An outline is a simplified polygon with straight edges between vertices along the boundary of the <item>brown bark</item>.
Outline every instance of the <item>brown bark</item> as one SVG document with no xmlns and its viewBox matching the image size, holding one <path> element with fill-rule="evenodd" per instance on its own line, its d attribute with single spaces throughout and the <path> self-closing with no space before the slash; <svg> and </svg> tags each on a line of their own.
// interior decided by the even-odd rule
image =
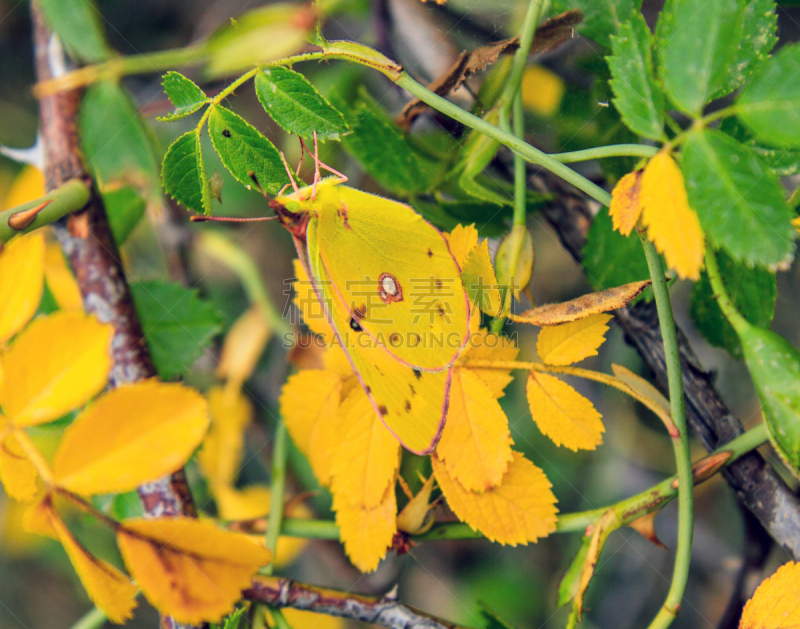
<svg viewBox="0 0 800 629">
<path fill-rule="evenodd" d="M 800 559 L 800 498 L 789 489 L 780 477 L 756 450 L 723 469 L 722 473 L 742 504 L 756 517 L 772 538 L 792 554 L 795 559 Z M 693 351 L 685 335 L 678 328 L 678 338 L 683 370 L 688 424 L 709 452 L 743 433 L 742 423 L 730 413 L 714 387 L 711 374 L 703 368 Z M 538 172 L 531 178 L 534 188 L 554 194 L 554 200 L 544 207 L 543 214 L 557 232 L 563 245 L 576 261 L 581 261 L 587 234 L 592 221 L 592 214 L 583 195 L 570 186 L 552 176 Z M 666 394 L 667 384 L 665 355 L 654 303 L 640 303 L 614 312 L 625 334 L 626 340 L 634 346 L 652 373 L 658 387 Z"/>
<path fill-rule="evenodd" d="M 407 629 L 411 627 L 423 629 L 461 629 L 456 625 L 429 615 L 412 607 L 399 602 L 393 593 L 383 596 L 369 596 L 320 588 L 277 577 L 257 577 L 243 594 L 245 598 L 253 602 L 276 608 L 288 607 L 350 619 L 397 629 Z"/>
<path fill-rule="evenodd" d="M 94 189 L 87 207 L 54 224 L 56 235 L 75 273 L 86 311 L 97 316 L 99 320 L 113 324 L 115 330 L 112 343 L 113 366 L 109 375 L 111 388 L 156 376 L 154 368 L 128 286 L 118 249 L 111 234 L 102 200 Z M 77 117 L 81 96 L 80 90 L 71 90 L 40 98 L 40 130 L 44 146 L 46 183 L 49 191 L 75 177 L 87 177 L 78 142 Z M 170 476 L 138 487 L 146 516 L 197 515 L 183 469 Z M 36 75 L 39 82 L 54 77 L 53 67 L 63 64 L 64 59 L 51 59 L 51 55 L 61 55 L 59 46 L 52 46 L 52 36 L 34 5 L 32 12 L 34 31 Z M 171 618 L 162 618 L 162 627 L 177 627 Z"/>
</svg>

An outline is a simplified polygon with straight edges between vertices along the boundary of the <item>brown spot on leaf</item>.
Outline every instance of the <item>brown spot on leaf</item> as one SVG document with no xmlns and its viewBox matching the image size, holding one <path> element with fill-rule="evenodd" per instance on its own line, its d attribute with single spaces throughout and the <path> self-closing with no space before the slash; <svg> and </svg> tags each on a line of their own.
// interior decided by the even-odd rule
<svg viewBox="0 0 800 629">
<path fill-rule="evenodd" d="M 222 135 L 227 138 L 229 138 L 231 137 L 231 133 L 228 129 L 224 129 L 222 132 Z"/>
</svg>

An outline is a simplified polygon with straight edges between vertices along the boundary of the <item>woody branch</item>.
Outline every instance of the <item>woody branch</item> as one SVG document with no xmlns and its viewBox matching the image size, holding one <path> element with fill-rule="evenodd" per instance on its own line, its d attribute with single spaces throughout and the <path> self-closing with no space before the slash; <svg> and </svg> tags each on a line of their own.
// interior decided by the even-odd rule
<svg viewBox="0 0 800 629">
<path fill-rule="evenodd" d="M 156 375 L 129 289 L 119 252 L 111 234 L 103 202 L 93 187 L 83 209 L 53 223 L 57 237 L 75 273 L 86 311 L 113 325 L 115 329 L 112 344 L 113 366 L 109 376 L 109 385 L 113 387 L 150 378 Z M 78 143 L 77 122 L 81 94 L 80 90 L 69 90 L 45 96 L 40 99 L 40 130 L 44 147 L 46 186 L 50 191 L 72 180 L 87 178 Z M 197 515 L 183 469 L 169 476 L 140 487 L 138 491 L 146 516 Z M 53 78 L 59 73 L 53 68 L 64 68 L 64 61 L 60 46 L 51 45 L 54 37 L 43 21 L 34 2 L 32 9 L 34 31 L 36 76 L 39 82 Z M 162 627 L 174 627 L 178 625 L 170 618 L 162 618 Z"/>
</svg>

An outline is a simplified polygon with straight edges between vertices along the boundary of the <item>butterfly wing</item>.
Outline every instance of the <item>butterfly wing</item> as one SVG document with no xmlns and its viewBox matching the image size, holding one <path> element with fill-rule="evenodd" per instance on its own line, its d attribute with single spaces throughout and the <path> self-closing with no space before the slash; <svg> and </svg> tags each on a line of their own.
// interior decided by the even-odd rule
<svg viewBox="0 0 800 629">
<path fill-rule="evenodd" d="M 314 243 L 309 239 L 309 246 L 314 247 L 330 284 L 329 295 L 341 302 L 348 315 L 346 326 L 361 329 L 396 359 L 408 366 L 424 371 L 446 370 L 456 359 L 468 339 L 469 304 L 460 277 L 460 270 L 442 234 L 407 205 L 340 185 L 320 186 L 315 203 L 316 222 Z"/>
<path fill-rule="evenodd" d="M 376 343 L 368 332 L 350 327 L 351 316 L 343 301 L 332 290 L 332 281 L 328 275 L 316 247 L 297 242 L 300 255 L 306 259 L 310 278 L 335 333 L 336 339 L 345 351 L 363 387 L 386 426 L 406 448 L 418 454 L 427 454 L 434 449 L 441 434 L 447 410 L 453 366 L 435 372 L 426 372 L 406 365 Z M 315 243 L 318 220 L 308 222 L 307 243 Z"/>
</svg>

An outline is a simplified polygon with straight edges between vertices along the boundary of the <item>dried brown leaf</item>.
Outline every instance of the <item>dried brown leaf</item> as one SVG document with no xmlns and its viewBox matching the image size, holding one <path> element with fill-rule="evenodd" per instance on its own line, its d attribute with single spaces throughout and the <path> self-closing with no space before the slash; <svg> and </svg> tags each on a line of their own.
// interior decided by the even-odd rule
<svg viewBox="0 0 800 629">
<path fill-rule="evenodd" d="M 634 282 L 613 288 L 585 295 L 569 301 L 554 304 L 550 304 L 529 310 L 519 315 L 510 315 L 511 319 L 516 322 L 533 324 L 539 326 L 551 326 L 574 321 L 597 314 L 617 309 L 626 305 L 640 294 L 652 283 L 649 279 L 645 281 Z"/>
</svg>

